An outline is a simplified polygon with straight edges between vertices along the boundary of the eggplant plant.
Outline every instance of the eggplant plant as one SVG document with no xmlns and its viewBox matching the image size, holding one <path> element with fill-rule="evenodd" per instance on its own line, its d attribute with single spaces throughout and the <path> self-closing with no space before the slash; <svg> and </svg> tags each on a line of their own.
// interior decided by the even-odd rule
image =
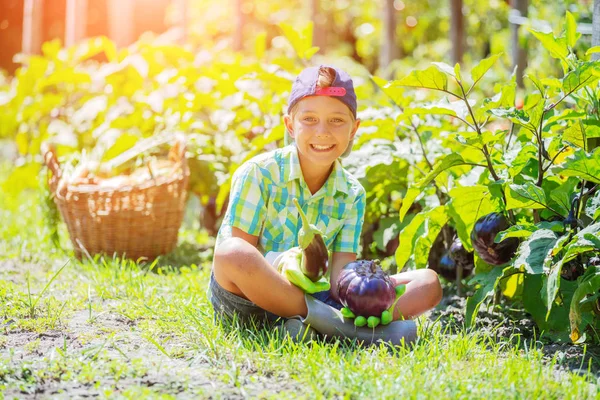
<svg viewBox="0 0 600 400">
<path fill-rule="evenodd" d="M 467 323 L 472 325 L 479 306 L 502 286 L 520 286 L 509 297 L 517 304 L 521 304 L 547 336 L 559 340 L 584 341 L 590 332 L 599 343 L 600 318 L 593 311 L 600 294 L 600 268 L 592 262 L 600 251 L 600 148 L 594 146 L 600 136 L 600 62 L 590 60 L 590 54 L 600 50 L 592 47 L 586 54 L 576 54 L 573 50 L 580 36 L 573 16 L 567 12 L 563 32 L 556 38 L 553 33 L 531 32 L 562 68 L 562 78 L 527 76 L 528 88 L 522 102 L 518 99 L 514 73 L 508 81 L 496 85 L 494 93 L 478 92 L 478 86 L 501 56 L 497 54 L 482 60 L 466 76 L 458 64 L 453 67 L 439 62 L 424 70 L 416 70 L 401 79 L 387 82 L 375 80 L 392 101 L 406 96 L 406 88 L 438 92 L 442 97 L 434 101 L 403 106 L 396 121 L 415 133 L 426 168 L 412 168 L 413 182 L 406 191 L 398 211 L 401 224 L 417 201 L 423 207 L 400 232 L 400 245 L 396 253 L 397 266 L 426 267 L 430 248 L 445 226 L 455 229 L 466 251 L 475 250 L 475 275 L 471 281 L 477 289 L 467 302 Z"/>
</svg>

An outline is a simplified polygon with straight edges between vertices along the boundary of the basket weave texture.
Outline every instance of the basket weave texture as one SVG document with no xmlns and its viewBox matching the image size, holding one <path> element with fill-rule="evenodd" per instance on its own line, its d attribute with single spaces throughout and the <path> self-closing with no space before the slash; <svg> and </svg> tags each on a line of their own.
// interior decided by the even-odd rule
<svg viewBox="0 0 600 400">
<path fill-rule="evenodd" d="M 43 149 L 45 162 L 52 173 L 49 177 L 49 186 L 55 202 L 67 227 L 77 257 L 81 259 L 84 254 L 92 255 L 102 253 L 112 256 L 116 255 L 136 260 L 143 258 L 151 260 L 160 255 L 168 253 L 175 248 L 179 229 L 182 223 L 188 192 L 189 171 L 186 158 L 184 144 L 177 142 L 169 152 L 169 159 L 174 160 L 172 173 L 168 176 L 162 176 L 136 184 L 107 189 L 96 185 L 59 185 L 62 174 L 61 167 L 53 147 L 46 145 Z"/>
</svg>

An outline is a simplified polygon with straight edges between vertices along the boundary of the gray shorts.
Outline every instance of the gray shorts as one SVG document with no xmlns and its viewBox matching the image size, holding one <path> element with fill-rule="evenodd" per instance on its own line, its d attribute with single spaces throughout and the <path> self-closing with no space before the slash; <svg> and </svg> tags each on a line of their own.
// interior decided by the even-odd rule
<svg viewBox="0 0 600 400">
<path fill-rule="evenodd" d="M 235 319 L 244 324 L 248 323 L 253 324 L 260 325 L 267 324 L 272 325 L 282 323 L 286 320 L 259 307 L 254 303 L 246 299 L 236 295 L 226 290 L 218 284 L 212 272 L 211 273 L 208 294 L 209 299 L 215 312 L 215 316 L 224 316 L 231 320 Z"/>
</svg>

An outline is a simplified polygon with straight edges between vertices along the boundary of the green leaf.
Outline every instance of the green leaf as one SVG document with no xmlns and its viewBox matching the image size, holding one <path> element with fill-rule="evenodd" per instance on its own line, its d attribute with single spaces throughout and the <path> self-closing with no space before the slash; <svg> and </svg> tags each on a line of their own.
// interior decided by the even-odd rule
<svg viewBox="0 0 600 400">
<path fill-rule="evenodd" d="M 553 172 L 566 176 L 572 176 L 589 181 L 600 183 L 600 147 L 595 149 L 592 153 L 587 153 L 582 149 L 578 150 L 572 155 L 567 158 L 563 164 L 553 168 Z"/>
<path fill-rule="evenodd" d="M 554 307 L 556 295 L 557 295 L 560 288 L 561 280 L 559 279 L 563 265 L 565 261 L 564 257 L 554 264 L 553 261 L 554 257 L 562 252 L 566 243 L 570 240 L 568 235 L 564 235 L 557 240 L 550 251 L 547 258 L 544 262 L 545 266 L 549 268 L 548 278 L 545 283 L 545 291 L 542 292 L 542 297 L 544 297 L 546 306 L 546 314 L 545 318 L 547 320 Z"/>
<path fill-rule="evenodd" d="M 414 202 L 414 201 L 422 191 L 422 190 L 416 187 L 410 187 L 407 191 L 406 195 L 402 201 L 402 204 L 399 213 L 399 218 L 400 222 L 402 222 L 408 211 Z"/>
<path fill-rule="evenodd" d="M 592 218 L 594 221 L 598 221 L 600 217 L 600 191 L 597 191 L 588 201 L 585 208 L 585 214 Z"/>
<path fill-rule="evenodd" d="M 583 236 L 585 239 L 593 243 L 596 248 L 596 249 L 600 250 L 600 238 L 597 236 L 591 233 L 585 233 Z"/>
<path fill-rule="evenodd" d="M 523 298 L 523 304 L 527 312 L 531 314 L 536 324 L 540 329 L 545 330 L 547 329 L 546 315 L 548 314 L 548 309 L 542 295 L 544 275 L 526 275 L 524 279 Z"/>
<path fill-rule="evenodd" d="M 497 199 L 494 199 L 487 187 L 482 185 L 474 185 L 476 186 L 459 187 L 453 188 L 449 193 L 451 200 L 448 204 L 448 211 L 452 218 L 459 237 L 464 247 L 469 251 L 473 250 L 470 238 L 470 234 L 477 219 L 482 216 L 496 211 L 500 211 L 502 208 Z"/>
<path fill-rule="evenodd" d="M 577 24 L 575 19 L 573 15 L 568 11 L 566 12 L 565 27 L 565 31 L 567 43 L 569 47 L 574 48 L 577 41 L 581 36 L 581 34 L 577 32 Z"/>
<path fill-rule="evenodd" d="M 516 142 L 514 146 L 511 146 L 511 149 L 503 154 L 503 160 L 505 164 L 509 166 L 509 173 L 511 177 L 516 177 L 522 173 L 522 172 L 532 160 L 533 161 L 537 162 L 537 146 L 530 142 L 522 143 Z"/>
<path fill-rule="evenodd" d="M 397 217 L 386 217 L 380 219 L 379 222 L 378 228 L 373 234 L 373 239 L 376 244 L 378 249 L 382 251 L 385 251 L 387 245 L 390 240 L 396 237 L 401 229 L 401 225 Z"/>
<path fill-rule="evenodd" d="M 394 85 L 394 81 L 388 81 L 382 78 L 375 76 L 370 77 L 375 83 L 395 104 L 399 106 L 404 107 L 411 103 L 412 101 L 411 97 L 405 95 L 405 88 L 401 86 Z"/>
<path fill-rule="evenodd" d="M 497 117 L 502 118 L 506 118 L 518 125 L 531 129 L 532 125 L 530 122 L 530 118 L 524 110 L 520 110 L 513 107 L 509 108 L 498 108 L 490 109 L 488 112 Z"/>
<path fill-rule="evenodd" d="M 320 49 L 312 46 L 313 32 L 313 24 L 310 20 L 305 26 L 300 29 L 295 29 L 292 25 L 285 23 L 280 23 L 279 25 L 283 32 L 285 37 L 289 41 L 296 53 L 301 59 L 308 60 Z"/>
<path fill-rule="evenodd" d="M 515 268 L 525 268 L 526 271 L 532 274 L 542 274 L 544 271 L 544 261 L 558 239 L 556 233 L 547 229 L 541 229 L 536 231 L 524 242 L 519 246 L 514 264 Z"/>
<path fill-rule="evenodd" d="M 540 229 L 551 230 L 551 231 L 559 233 L 564 231 L 564 224 L 560 221 L 555 221 L 551 222 L 543 221 L 536 225 L 531 224 L 527 225 L 518 224 L 511 226 L 506 230 L 498 233 L 495 239 L 495 242 L 498 243 L 504 240 L 512 237 L 521 239 L 530 237 L 532 234 Z"/>
<path fill-rule="evenodd" d="M 108 161 L 130 149 L 136 145 L 141 137 L 127 133 L 122 133 L 124 134 L 119 135 L 113 145 L 103 154 L 102 159 L 103 162 Z"/>
<path fill-rule="evenodd" d="M 411 256 L 417 237 L 424 233 L 424 222 L 426 217 L 426 213 L 418 213 L 412 220 L 400 233 L 399 239 L 403 244 L 397 248 L 395 255 L 396 264 L 400 270 Z"/>
<path fill-rule="evenodd" d="M 527 208 L 538 209 L 547 207 L 546 197 L 543 189 L 531 183 L 528 182 L 522 185 L 512 184 L 506 189 L 505 194 L 507 203 L 506 208 L 508 210 L 518 208 Z"/>
<path fill-rule="evenodd" d="M 453 77 L 456 77 L 455 72 L 455 70 L 449 65 L 445 63 L 441 62 L 432 62 L 432 64 L 442 72 Z"/>
<path fill-rule="evenodd" d="M 8 178 L 4 181 L 0 187 L 2 190 L 3 196 L 5 195 L 9 198 L 17 198 L 22 191 L 26 189 L 37 189 L 39 185 L 38 180 L 38 175 L 41 169 L 39 164 L 35 163 L 27 163 L 13 169 Z"/>
<path fill-rule="evenodd" d="M 442 91 L 447 91 L 448 85 L 447 75 L 443 73 L 437 68 L 434 65 L 424 70 L 417 70 L 413 71 L 408 75 L 398 80 L 393 82 L 393 85 L 434 89 Z"/>
<path fill-rule="evenodd" d="M 497 60 L 500 57 L 501 53 L 495 54 L 487 58 L 480 61 L 477 66 L 474 67 L 471 71 L 471 75 L 473 82 L 474 86 L 485 74 L 493 65 Z"/>
<path fill-rule="evenodd" d="M 504 272 L 513 267 L 508 267 L 504 269 L 500 268 L 492 268 L 489 272 L 479 273 L 470 281 L 471 284 L 475 283 L 479 286 L 473 296 L 469 297 L 467 301 L 465 319 L 467 327 L 470 327 L 474 324 L 477 313 L 480 306 L 485 299 L 493 294 Z"/>
<path fill-rule="evenodd" d="M 462 165 L 466 163 L 463 159 L 461 155 L 456 153 L 451 153 L 437 160 L 432 171 L 431 171 L 418 183 L 418 187 L 423 188 L 436 178 L 441 172 L 455 166 Z"/>
<path fill-rule="evenodd" d="M 466 164 L 465 162 L 459 154 L 455 153 L 450 154 L 445 156 L 435 164 L 434 168 L 419 182 L 413 187 L 409 188 L 405 197 L 403 200 L 400 212 L 400 221 L 403 220 L 407 212 L 417 197 L 429 183 L 435 179 L 440 173 L 454 166 Z"/>
<path fill-rule="evenodd" d="M 575 146 L 587 151 L 587 141 L 585 129 L 581 120 L 576 120 L 569 126 L 564 130 L 563 137 L 563 141 L 567 142 Z"/>
<path fill-rule="evenodd" d="M 303 58 L 306 60 L 310 60 L 320 49 L 320 47 L 314 46 L 304 51 Z"/>
<path fill-rule="evenodd" d="M 413 253 L 415 268 L 423 268 L 427 266 L 429 254 L 435 240 L 443 227 L 448 222 L 449 217 L 444 206 L 438 206 L 430 211 L 427 215 L 425 228 L 425 232 L 416 240 Z"/>
<path fill-rule="evenodd" d="M 458 115 L 454 108 L 447 102 L 442 101 L 437 103 L 427 105 L 410 107 L 405 109 L 405 114 L 412 115 L 447 115 L 457 117 Z"/>
<path fill-rule="evenodd" d="M 530 29 L 530 31 L 542 44 L 550 53 L 553 58 L 559 59 L 564 61 L 569 54 L 569 50 L 566 43 L 566 39 L 556 38 L 554 37 L 553 33 L 545 33 L 537 31 Z"/>
<path fill-rule="evenodd" d="M 484 100 L 484 106 L 486 110 L 489 110 L 497 108 L 507 108 L 509 109 L 515 107 L 516 89 L 516 78 L 514 73 L 509 83 L 504 83 L 498 87 L 498 93 L 492 97 Z"/>
<path fill-rule="evenodd" d="M 439 206 L 426 212 L 418 214 L 400 233 L 399 239 L 403 244 L 403 246 L 399 246 L 395 254 L 396 262 L 400 269 L 412 258 L 415 268 L 422 268 L 426 266 L 429 252 L 442 227 L 446 224 L 449 218 L 447 214 L 444 206 Z"/>
<path fill-rule="evenodd" d="M 576 69 L 568 73 L 562 80 L 562 89 L 565 94 L 574 92 L 580 88 L 589 86 L 598 81 L 599 77 L 597 74 L 598 69 L 596 64 L 592 62 L 588 62 L 578 65 Z"/>
<path fill-rule="evenodd" d="M 585 54 L 587 56 L 591 54 L 600 52 L 600 46 L 595 46 L 588 49 Z"/>
<path fill-rule="evenodd" d="M 575 292 L 571 301 L 571 305 L 569 314 L 569 318 L 571 331 L 571 338 L 573 342 L 577 342 L 581 336 L 580 325 L 582 320 L 580 306 L 581 301 L 588 295 L 596 293 L 600 288 L 600 271 L 596 270 L 595 274 L 591 275 L 583 282 L 579 285 Z"/>
<path fill-rule="evenodd" d="M 458 63 L 456 63 L 454 67 L 454 75 L 458 81 L 462 81 L 461 72 L 460 64 Z"/>
<path fill-rule="evenodd" d="M 571 205 L 571 197 L 574 192 L 575 194 L 576 187 L 579 182 L 576 178 L 571 178 L 561 183 L 559 187 L 554 189 L 550 193 L 550 198 L 552 199 L 552 203 L 548 203 L 554 208 L 560 211 L 562 211 L 562 215 L 565 216 L 569 213 Z"/>
</svg>

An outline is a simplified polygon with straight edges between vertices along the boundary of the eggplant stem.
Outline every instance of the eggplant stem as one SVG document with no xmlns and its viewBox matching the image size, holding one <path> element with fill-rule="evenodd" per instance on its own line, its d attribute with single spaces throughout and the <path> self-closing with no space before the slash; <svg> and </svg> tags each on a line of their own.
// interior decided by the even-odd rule
<svg viewBox="0 0 600 400">
<path fill-rule="evenodd" d="M 401 294 L 396 296 L 396 298 L 392 305 L 386 310 L 391 313 L 392 319 L 393 321 L 394 317 L 394 310 L 396 305 L 400 298 L 404 293 L 404 292 Z M 403 284 L 399 285 L 396 287 L 402 286 L 406 286 Z M 401 314 L 402 319 L 404 319 L 404 318 Z"/>
<path fill-rule="evenodd" d="M 293 202 L 297 209 L 301 218 L 303 227 L 306 231 L 310 230 L 310 224 L 307 218 L 307 217 L 300 206 L 298 200 L 295 198 L 293 198 Z"/>
</svg>

